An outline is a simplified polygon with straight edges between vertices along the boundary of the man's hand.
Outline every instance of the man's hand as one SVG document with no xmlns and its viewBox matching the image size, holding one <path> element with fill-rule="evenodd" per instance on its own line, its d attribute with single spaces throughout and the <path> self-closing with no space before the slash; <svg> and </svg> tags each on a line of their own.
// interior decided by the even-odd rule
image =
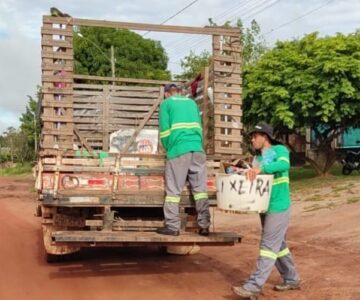
<svg viewBox="0 0 360 300">
<path fill-rule="evenodd" d="M 253 168 L 249 170 L 248 170 L 245 175 L 246 175 L 246 178 L 251 181 L 254 181 L 257 175 L 260 174 L 261 170 L 258 168 Z"/>
</svg>

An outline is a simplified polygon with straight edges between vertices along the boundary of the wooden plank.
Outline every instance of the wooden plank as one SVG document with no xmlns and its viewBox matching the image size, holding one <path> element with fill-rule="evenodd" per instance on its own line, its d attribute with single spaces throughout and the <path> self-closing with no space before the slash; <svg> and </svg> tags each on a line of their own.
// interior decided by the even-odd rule
<svg viewBox="0 0 360 300">
<path fill-rule="evenodd" d="M 214 61 L 225 62 L 240 63 L 240 60 L 238 58 L 231 55 L 215 55 L 213 58 Z"/>
<path fill-rule="evenodd" d="M 241 129 L 243 128 L 243 124 L 238 122 L 215 122 L 214 125 L 216 128 L 220 128 L 237 129 Z"/>
<path fill-rule="evenodd" d="M 73 136 L 73 132 L 68 130 L 56 129 L 51 129 L 53 130 L 47 129 L 43 129 L 42 132 L 42 134 L 49 135 L 56 135 L 69 136 Z"/>
<path fill-rule="evenodd" d="M 156 98 L 152 99 L 144 99 L 134 98 L 130 98 L 112 97 L 111 95 L 110 100 L 113 105 L 121 105 L 121 104 L 125 105 L 129 104 L 138 105 L 149 105 L 149 106 L 153 105 L 156 100 Z"/>
<path fill-rule="evenodd" d="M 44 88 L 43 90 L 42 88 L 42 93 L 45 94 L 58 94 L 67 95 L 71 95 L 73 94 L 73 90 L 72 89 L 52 88 Z"/>
<path fill-rule="evenodd" d="M 164 85 L 170 83 L 181 83 L 184 81 L 171 81 L 159 80 L 139 79 L 132 78 L 116 77 L 103 77 L 99 76 L 83 75 L 74 75 L 74 79 L 85 80 L 101 81 L 114 82 L 137 83 L 142 84 L 149 84 Z"/>
<path fill-rule="evenodd" d="M 238 147 L 239 148 L 235 148 L 219 147 L 215 147 L 215 153 L 231 154 L 233 155 L 237 154 L 238 155 L 242 155 L 243 153 L 242 149 Z"/>
<path fill-rule="evenodd" d="M 216 44 L 218 45 L 214 45 L 214 50 L 225 51 L 239 53 L 241 53 L 241 48 L 236 46 L 230 46 L 224 45 Z"/>
<path fill-rule="evenodd" d="M 242 93 L 242 89 L 239 87 L 220 87 L 216 85 L 215 84 L 214 91 L 215 93 L 219 93 L 236 94 L 240 94 Z"/>
<path fill-rule="evenodd" d="M 43 23 L 59 23 L 66 24 L 71 22 L 72 25 L 83 26 L 96 27 L 113 28 L 117 28 L 133 30 L 148 31 L 166 32 L 181 33 L 198 34 L 209 35 L 215 34 L 238 37 L 240 34 L 240 29 L 236 27 L 218 27 L 214 26 L 200 27 L 178 26 L 172 25 L 164 25 L 150 24 L 140 23 L 120 22 L 100 20 L 83 19 L 75 18 L 65 18 L 57 17 L 43 16 Z"/>
<path fill-rule="evenodd" d="M 108 107 L 112 110 L 129 111 L 144 111 L 148 112 L 151 107 L 152 106 L 146 105 L 136 105 L 134 102 L 134 105 L 126 105 L 112 104 Z M 151 103 L 154 104 L 154 103 L 155 102 Z"/>
<path fill-rule="evenodd" d="M 45 40 L 43 39 L 41 43 L 42 46 L 48 46 L 64 48 L 68 48 L 72 49 L 73 48 L 73 44 L 65 40 L 53 40 L 55 39 L 49 40 Z"/>
<path fill-rule="evenodd" d="M 109 102 L 108 98 L 110 93 L 110 88 L 109 86 L 105 86 L 104 88 L 104 92 L 103 111 L 102 110 L 103 116 L 103 121 L 102 125 L 103 129 L 103 137 L 102 146 L 104 151 L 107 151 L 109 148 L 109 142 L 110 144 L 108 132 L 109 132 L 108 120 L 109 118 Z"/>
<path fill-rule="evenodd" d="M 42 63 L 42 70 L 56 71 L 60 71 L 71 72 L 73 71 L 73 67 L 72 65 L 62 64 L 48 64 Z"/>
<path fill-rule="evenodd" d="M 240 136 L 240 134 L 238 135 L 215 135 L 214 139 L 217 141 L 222 141 L 241 142 L 242 140 L 242 136 Z"/>
<path fill-rule="evenodd" d="M 51 76 L 47 75 L 44 76 L 43 74 L 42 78 L 42 82 L 46 82 L 61 83 L 72 83 L 73 81 L 73 80 L 70 75 L 66 76 L 55 75 Z"/>
<path fill-rule="evenodd" d="M 240 99 L 226 98 L 221 98 L 215 97 L 214 102 L 216 104 L 222 104 L 237 105 L 241 105 L 242 103 Z"/>
<path fill-rule="evenodd" d="M 226 110 L 215 109 L 214 111 L 214 115 L 218 115 L 233 116 L 242 116 L 242 111 L 235 111 L 230 109 Z"/>
<path fill-rule="evenodd" d="M 74 83 L 74 88 L 89 89 L 103 89 L 104 87 L 108 87 L 112 92 L 117 91 L 143 91 L 159 92 L 159 87 L 155 87 L 135 86 L 129 86 L 121 85 L 123 86 L 117 85 L 119 86 L 106 85 L 92 84 Z"/>
<path fill-rule="evenodd" d="M 43 115 L 42 117 L 41 115 L 41 120 L 45 122 L 65 122 L 72 123 L 74 122 L 72 117 L 62 116 L 49 116 Z"/>
<path fill-rule="evenodd" d="M 73 108 L 73 104 L 69 101 L 50 101 L 46 100 L 48 101 L 42 101 L 41 104 L 42 107 L 50 107 L 54 108 L 56 107 L 69 108 Z"/>
<path fill-rule="evenodd" d="M 126 97 L 139 98 L 149 98 L 154 99 L 158 98 L 158 93 L 146 92 L 129 92 L 123 91 L 125 92 L 111 92 L 111 96 L 115 97 L 118 96 Z"/>
<path fill-rule="evenodd" d="M 71 29 L 65 28 L 62 29 L 58 28 L 50 28 L 42 27 L 41 30 L 41 34 L 44 35 L 52 35 L 67 36 L 72 37 L 73 35 L 73 31 L 71 27 Z"/>
<path fill-rule="evenodd" d="M 131 145 L 134 141 L 138 134 L 144 127 L 144 126 L 158 107 L 163 99 L 164 97 L 164 89 L 162 86 L 160 89 L 160 94 L 158 99 L 154 104 L 147 115 L 145 116 L 143 120 L 136 129 L 134 133 L 130 139 L 127 142 L 122 152 L 126 153 Z"/>
<path fill-rule="evenodd" d="M 241 70 L 240 65 L 224 66 L 214 65 L 214 72 L 220 72 L 234 74 L 241 74 Z"/>
<path fill-rule="evenodd" d="M 65 53 L 66 52 L 43 51 L 41 52 L 41 56 L 44 60 L 44 58 L 55 59 L 69 60 L 73 60 L 73 53 L 68 51 Z"/>
<path fill-rule="evenodd" d="M 217 74 L 214 78 L 214 82 L 217 84 L 218 83 L 222 83 L 227 84 L 225 83 L 232 84 L 236 84 L 241 85 L 242 83 L 242 79 L 240 78 L 240 74 L 231 74 L 231 76 L 229 77 L 218 75 Z"/>
<path fill-rule="evenodd" d="M 89 144 L 87 142 L 82 136 L 80 132 L 77 128 L 74 127 L 74 130 L 73 130 L 76 135 L 79 139 L 81 143 L 85 148 L 87 150 L 90 152 L 93 150 Z"/>
</svg>

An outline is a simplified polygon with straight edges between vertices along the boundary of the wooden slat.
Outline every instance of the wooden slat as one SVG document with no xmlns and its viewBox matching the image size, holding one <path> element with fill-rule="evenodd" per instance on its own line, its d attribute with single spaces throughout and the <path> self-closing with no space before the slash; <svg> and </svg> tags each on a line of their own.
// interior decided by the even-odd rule
<svg viewBox="0 0 360 300">
<path fill-rule="evenodd" d="M 42 27 L 41 30 L 41 34 L 46 35 L 52 35 L 69 36 L 69 37 L 73 36 L 73 31 L 72 29 L 70 30 L 66 28 L 62 29 L 58 28 L 48 28 Z"/>
<path fill-rule="evenodd" d="M 55 71 L 59 71 L 72 72 L 73 70 L 73 66 L 62 64 L 48 64 L 42 63 L 42 69 L 44 70 Z"/>
<path fill-rule="evenodd" d="M 70 75 L 64 76 L 57 75 L 51 76 L 48 75 L 46 76 L 43 75 L 42 77 L 42 81 L 45 82 L 63 83 L 72 83 L 73 81 L 73 80 Z"/>
<path fill-rule="evenodd" d="M 244 126 L 240 123 L 236 122 L 216 122 L 214 123 L 216 128 L 221 128 L 238 129 L 242 129 L 243 127 Z"/>
<path fill-rule="evenodd" d="M 214 112 L 215 115 L 220 115 L 237 116 L 242 116 L 242 111 L 235 111 L 230 109 L 226 110 L 222 110 L 216 109 Z"/>
<path fill-rule="evenodd" d="M 218 45 L 214 45 L 214 50 L 225 51 L 233 52 L 237 53 L 241 53 L 241 49 L 240 47 L 232 46 L 228 46 L 224 45 L 220 46 L 218 43 Z"/>
<path fill-rule="evenodd" d="M 230 55 L 215 55 L 213 58 L 214 61 L 225 62 L 239 63 L 239 62 L 238 58 Z"/>
<path fill-rule="evenodd" d="M 240 65 L 227 66 L 223 66 L 215 65 L 214 68 L 214 72 L 221 72 L 235 74 L 241 74 L 241 70 Z"/>
<path fill-rule="evenodd" d="M 241 103 L 242 103 L 240 99 L 226 98 L 221 98 L 215 97 L 214 101 L 216 105 L 217 104 L 222 104 L 237 105 L 241 105 Z"/>
<path fill-rule="evenodd" d="M 241 142 L 242 140 L 242 135 L 241 137 L 239 133 L 239 136 L 231 135 L 215 135 L 214 139 L 218 141 L 224 141 Z"/>
<path fill-rule="evenodd" d="M 184 26 L 166 25 L 162 25 L 139 23 L 120 22 L 84 19 L 74 18 L 65 18 L 45 16 L 44 15 L 43 20 L 44 23 L 56 23 L 66 24 L 71 22 L 72 25 L 83 26 L 97 27 L 114 28 L 119 28 L 132 30 L 149 31 L 167 32 L 182 33 L 211 35 L 214 34 L 239 37 L 240 33 L 240 29 L 236 27 L 217 27 L 213 26 L 205 27 L 194 27 Z"/>
<path fill-rule="evenodd" d="M 85 80 L 103 81 L 112 82 L 117 82 L 134 83 L 163 85 L 170 83 L 181 83 L 184 81 L 169 81 L 159 80 L 139 79 L 130 78 L 116 77 L 103 77 L 99 76 L 81 75 L 74 75 L 74 79 Z"/>
<path fill-rule="evenodd" d="M 242 89 L 239 87 L 223 87 L 216 86 L 214 87 L 214 91 L 215 93 L 219 93 L 236 94 L 240 94 L 242 93 Z"/>
<path fill-rule="evenodd" d="M 44 40 L 43 38 L 41 45 L 44 46 L 50 46 L 55 47 L 68 48 L 72 49 L 73 48 L 73 44 L 68 41 L 62 40 Z"/>
<path fill-rule="evenodd" d="M 71 95 L 73 94 L 73 90 L 71 89 L 52 88 L 44 88 L 42 91 L 43 94 L 56 94 Z"/>
<path fill-rule="evenodd" d="M 72 136 L 73 134 L 73 132 L 68 130 L 56 129 L 51 129 L 53 130 L 47 129 L 43 129 L 42 132 L 42 134 L 49 135 L 59 135 Z"/>
<path fill-rule="evenodd" d="M 238 147 L 236 148 L 217 147 L 215 147 L 215 152 L 217 153 L 230 154 L 234 155 L 235 154 L 242 155 L 243 153 L 242 149 Z"/>
<path fill-rule="evenodd" d="M 66 53 L 64 52 L 56 52 L 42 51 L 41 54 L 42 58 L 56 59 L 73 60 L 73 53 L 67 51 Z"/>
<path fill-rule="evenodd" d="M 152 99 L 148 99 L 130 98 L 112 97 L 110 97 L 110 102 L 114 105 L 119 105 L 124 104 L 124 105 L 128 104 L 147 105 L 151 106 L 156 100 L 156 98 Z"/>
<path fill-rule="evenodd" d="M 69 108 L 73 108 L 73 104 L 69 101 L 45 101 L 43 100 L 41 104 L 42 107 L 56 107 Z"/>
<path fill-rule="evenodd" d="M 74 121 L 72 117 L 62 116 L 48 116 L 44 115 L 41 117 L 42 121 L 47 122 L 60 122 L 69 123 L 73 123 Z"/>
<path fill-rule="evenodd" d="M 75 128 L 74 127 L 74 132 L 80 141 L 81 143 L 85 148 L 87 150 L 90 152 L 92 151 L 92 148 L 91 147 L 87 142 L 82 136 L 79 130 Z"/>
<path fill-rule="evenodd" d="M 239 84 L 239 86 L 242 82 L 242 79 L 240 78 L 240 74 L 232 74 L 231 77 L 227 77 L 218 75 L 215 75 L 214 79 L 215 83 L 224 83 L 235 84 Z"/>
<path fill-rule="evenodd" d="M 132 136 L 127 142 L 122 151 L 123 152 L 125 153 L 128 152 L 129 148 L 134 141 L 141 129 L 145 127 L 144 126 L 148 120 L 149 120 L 152 115 L 157 109 L 164 97 L 164 89 L 162 86 L 160 89 L 160 94 L 158 99 L 154 104 L 147 115 L 144 118 L 137 128 Z"/>
<path fill-rule="evenodd" d="M 74 83 L 74 88 L 89 89 L 103 89 L 104 87 L 108 87 L 112 92 L 117 91 L 140 91 L 144 92 L 148 91 L 155 92 L 159 93 L 159 89 L 158 87 L 154 87 L 134 86 L 127 86 L 123 85 L 121 86 L 119 85 L 115 86 L 109 85 L 89 84 Z"/>
</svg>

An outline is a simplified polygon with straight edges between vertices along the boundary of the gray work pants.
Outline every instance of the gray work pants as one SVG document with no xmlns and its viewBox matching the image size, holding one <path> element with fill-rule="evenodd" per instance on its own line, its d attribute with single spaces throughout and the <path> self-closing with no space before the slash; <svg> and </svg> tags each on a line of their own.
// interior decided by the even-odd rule
<svg viewBox="0 0 360 300">
<path fill-rule="evenodd" d="M 289 222 L 290 210 L 279 213 L 268 213 L 260 215 L 262 228 L 262 233 L 260 245 L 260 254 L 257 260 L 256 270 L 244 285 L 244 288 L 250 291 L 259 292 L 271 273 L 274 264 L 281 275 L 284 282 L 289 283 L 294 283 L 299 281 L 299 277 L 294 264 L 292 256 L 287 246 L 286 239 L 286 234 Z"/>
<path fill-rule="evenodd" d="M 179 215 L 179 210 L 180 196 L 187 179 L 191 186 L 193 195 L 194 197 L 196 210 L 198 215 L 197 219 L 199 227 L 204 228 L 208 228 L 210 225 L 210 219 L 209 204 L 207 192 L 207 182 L 206 155 L 201 152 L 190 152 L 170 160 L 167 160 L 165 170 L 166 191 L 166 195 L 164 207 L 165 226 L 172 230 L 176 231 L 180 230 L 181 221 Z"/>
</svg>

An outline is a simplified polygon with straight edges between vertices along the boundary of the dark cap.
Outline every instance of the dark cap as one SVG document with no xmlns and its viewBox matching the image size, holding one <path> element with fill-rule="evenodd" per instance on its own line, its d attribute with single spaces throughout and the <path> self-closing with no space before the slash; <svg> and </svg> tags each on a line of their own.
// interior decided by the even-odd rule
<svg viewBox="0 0 360 300">
<path fill-rule="evenodd" d="M 269 138 L 271 140 L 273 140 L 273 127 L 270 125 L 264 122 L 259 122 L 259 123 L 255 125 L 249 133 L 249 135 L 253 135 L 252 134 L 257 132 L 258 133 L 262 133 L 266 134 Z"/>
<path fill-rule="evenodd" d="M 168 83 L 170 84 L 166 84 L 164 87 L 164 92 L 168 92 L 173 88 L 174 88 L 178 89 L 177 85 L 173 83 Z"/>
</svg>

